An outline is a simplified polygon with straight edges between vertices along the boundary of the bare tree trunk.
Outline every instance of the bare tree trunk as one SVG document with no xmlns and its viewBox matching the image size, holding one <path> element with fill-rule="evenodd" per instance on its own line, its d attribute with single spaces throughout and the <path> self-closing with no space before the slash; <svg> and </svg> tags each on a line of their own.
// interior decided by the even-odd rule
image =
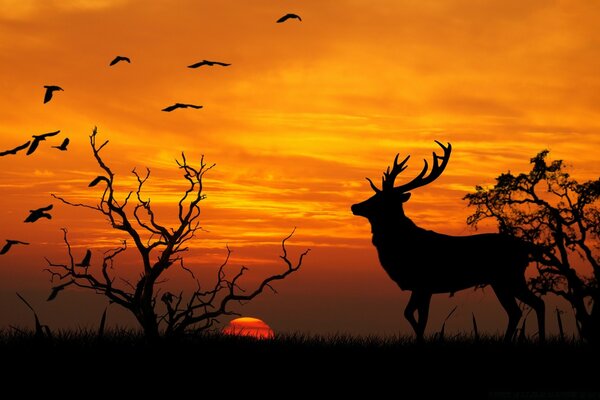
<svg viewBox="0 0 600 400">
<path fill-rule="evenodd" d="M 156 316 L 152 309 L 142 309 L 139 314 L 136 314 L 136 317 L 143 330 L 145 337 L 150 340 L 156 340 L 159 336 L 159 328 Z"/>
<path fill-rule="evenodd" d="M 155 311 L 154 288 L 155 280 L 150 276 L 145 276 L 140 281 L 138 285 L 139 297 L 139 309 L 136 315 L 137 319 L 142 327 L 143 330 L 146 337 L 151 340 L 159 337 L 159 327 L 158 318 Z"/>
<path fill-rule="evenodd" d="M 580 319 L 581 330 L 581 334 L 583 339 L 591 343 L 600 343 L 600 308 L 595 300 L 590 313 L 586 315 L 584 319 Z"/>
</svg>

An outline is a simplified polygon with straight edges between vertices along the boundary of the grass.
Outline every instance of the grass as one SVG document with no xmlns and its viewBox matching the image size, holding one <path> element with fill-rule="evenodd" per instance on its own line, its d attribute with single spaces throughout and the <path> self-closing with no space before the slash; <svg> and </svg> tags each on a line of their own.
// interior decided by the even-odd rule
<svg viewBox="0 0 600 400">
<path fill-rule="evenodd" d="M 34 376 L 59 381 L 77 371 L 92 380 L 107 378 L 126 388 L 140 379 L 161 385 L 179 381 L 175 388 L 180 388 L 183 382 L 202 382 L 209 387 L 225 387 L 229 391 L 248 386 L 276 387 L 275 382 L 285 382 L 297 392 L 320 390 L 330 390 L 334 393 L 362 391 L 372 391 L 370 398 L 380 398 L 374 393 L 419 393 L 436 392 L 486 395 L 510 391 L 587 391 L 600 389 L 597 378 L 597 365 L 600 353 L 596 347 L 577 341 L 566 342 L 555 337 L 543 344 L 527 341 L 506 345 L 498 337 L 481 335 L 478 340 L 466 335 L 448 336 L 441 340 L 431 338 L 422 344 L 416 344 L 411 337 L 350 336 L 346 335 L 325 336 L 298 334 L 277 335 L 274 339 L 262 340 L 217 334 L 197 334 L 175 339 L 163 339 L 149 343 L 140 333 L 129 330 L 111 330 L 100 339 L 94 331 L 56 331 L 51 338 L 38 338 L 30 331 L 0 330 L 0 352 L 4 365 L 10 364 L 18 371 L 26 370 Z"/>
<path fill-rule="evenodd" d="M 190 390 L 201 390 L 222 395 L 227 398 L 247 398 L 249 387 L 275 395 L 266 397 L 287 398 L 286 393 L 299 397 L 318 398 L 328 394 L 336 398 L 341 396 L 402 399 L 425 398 L 430 394 L 459 395 L 463 398 L 507 398 L 506 393 L 515 391 L 544 393 L 600 391 L 596 368 L 600 353 L 596 347 L 577 341 L 564 341 L 555 336 L 543 344 L 527 340 L 520 343 L 505 344 L 496 336 L 479 335 L 479 339 L 466 335 L 447 336 L 441 340 L 432 337 L 418 345 L 411 336 L 392 337 L 336 335 L 322 336 L 297 333 L 278 335 L 273 339 L 259 340 L 245 337 L 206 333 L 149 342 L 139 332 L 121 329 L 108 330 L 99 338 L 96 330 L 54 331 L 51 338 L 36 337 L 33 331 L 10 330 L 0 330 L 0 354 L 3 365 L 10 365 L 16 377 L 21 378 L 24 370 L 34 381 L 54 386 L 59 382 L 67 382 L 73 390 L 89 392 L 91 382 L 95 382 L 94 393 L 114 394 L 115 387 L 123 397 L 128 393 L 138 399 L 143 392 L 153 396 L 164 389 L 171 399 L 179 390 L 182 396 Z M 10 373 L 4 373 L 5 382 L 11 382 Z"/>
</svg>

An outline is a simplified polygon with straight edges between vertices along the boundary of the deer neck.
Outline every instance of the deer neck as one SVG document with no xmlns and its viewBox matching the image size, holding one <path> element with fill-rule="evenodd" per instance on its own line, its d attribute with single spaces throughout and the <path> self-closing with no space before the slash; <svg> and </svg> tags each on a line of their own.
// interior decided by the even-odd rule
<svg viewBox="0 0 600 400">
<path fill-rule="evenodd" d="M 372 241 L 379 251 L 383 250 L 389 246 L 397 246 L 399 242 L 399 239 L 405 239 L 412 236 L 418 231 L 422 230 L 410 219 L 404 215 L 396 215 L 398 216 L 387 217 L 371 221 Z"/>
</svg>

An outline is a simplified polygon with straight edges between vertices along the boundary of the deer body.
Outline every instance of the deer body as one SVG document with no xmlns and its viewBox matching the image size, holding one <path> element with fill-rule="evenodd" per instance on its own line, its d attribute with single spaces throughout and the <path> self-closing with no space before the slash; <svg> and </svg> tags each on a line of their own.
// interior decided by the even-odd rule
<svg viewBox="0 0 600 400">
<path fill-rule="evenodd" d="M 386 238 L 379 238 L 374 233 L 373 243 L 377 250 L 381 265 L 402 290 L 428 290 L 434 293 L 450 293 L 480 285 L 488 285 L 501 278 L 510 279 L 512 273 L 522 274 L 529 262 L 525 246 L 518 239 L 498 234 L 485 234 L 469 236 L 448 236 L 416 227 L 393 233 Z M 513 247 L 512 251 L 499 252 L 499 247 L 504 249 Z M 506 268 L 507 265 L 513 265 L 519 268 Z M 481 262 L 486 259 L 490 261 Z"/>
<path fill-rule="evenodd" d="M 491 285 L 508 315 L 510 321 L 504 338 L 509 341 L 513 336 L 522 313 L 515 300 L 519 299 L 534 308 L 537 314 L 540 340 L 544 338 L 544 303 L 528 289 L 524 275 L 525 270 L 529 263 L 529 246 L 518 238 L 501 234 L 482 234 L 467 236 L 451 236 L 430 231 L 419 227 L 404 214 L 402 204 L 410 198 L 409 190 L 428 184 L 439 176 L 448 162 L 451 146 L 446 147 L 437 142 L 444 150 L 443 158 L 434 154 L 434 161 L 431 173 L 426 177 L 428 163 L 413 181 L 399 187 L 394 187 L 394 181 L 397 175 L 405 169 L 408 157 L 398 165 L 397 155 L 392 170 L 388 169 L 384 174 L 381 190 L 368 180 L 376 194 L 367 200 L 352 206 L 352 212 L 369 220 L 372 230 L 372 243 L 376 247 L 381 265 L 402 290 L 410 290 L 412 294 L 405 311 L 405 316 L 415 331 L 418 340 L 422 340 L 427 320 L 431 295 L 441 293 L 452 293 L 472 287 Z M 413 315 L 418 311 L 419 320 Z"/>
</svg>

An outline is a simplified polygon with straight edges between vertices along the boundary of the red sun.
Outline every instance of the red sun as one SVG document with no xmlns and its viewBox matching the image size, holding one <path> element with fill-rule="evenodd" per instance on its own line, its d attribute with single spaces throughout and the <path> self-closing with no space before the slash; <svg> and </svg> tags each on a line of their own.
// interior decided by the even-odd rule
<svg viewBox="0 0 600 400">
<path fill-rule="evenodd" d="M 249 317 L 241 317 L 230 321 L 228 325 L 224 327 L 222 331 L 224 334 L 231 335 L 248 336 L 260 339 L 270 339 L 274 337 L 274 332 L 265 322 L 257 318 Z"/>
</svg>

